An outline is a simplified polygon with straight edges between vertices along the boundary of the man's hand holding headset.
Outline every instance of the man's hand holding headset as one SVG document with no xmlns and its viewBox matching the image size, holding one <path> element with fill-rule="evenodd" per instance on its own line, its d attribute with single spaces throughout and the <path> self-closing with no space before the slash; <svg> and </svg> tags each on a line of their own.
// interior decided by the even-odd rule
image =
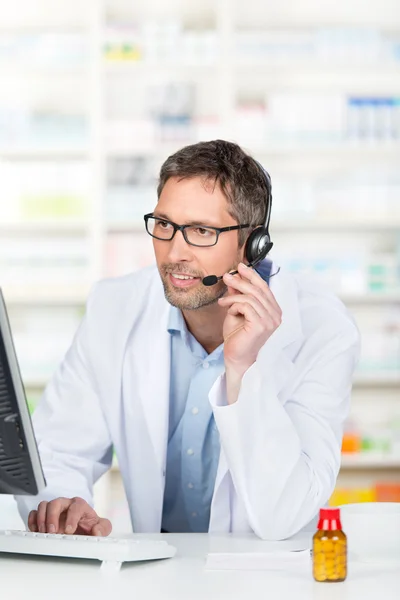
<svg viewBox="0 0 400 600">
<path fill-rule="evenodd" d="M 238 274 L 233 276 L 227 273 L 223 277 L 224 282 L 228 287 L 228 294 L 218 300 L 219 305 L 229 308 L 223 326 L 224 350 L 228 403 L 232 404 L 237 401 L 241 381 L 243 376 L 250 366 L 254 363 L 261 348 L 280 325 L 282 321 L 282 312 L 275 298 L 267 284 L 256 271 L 240 263 L 238 269 Z"/>
</svg>

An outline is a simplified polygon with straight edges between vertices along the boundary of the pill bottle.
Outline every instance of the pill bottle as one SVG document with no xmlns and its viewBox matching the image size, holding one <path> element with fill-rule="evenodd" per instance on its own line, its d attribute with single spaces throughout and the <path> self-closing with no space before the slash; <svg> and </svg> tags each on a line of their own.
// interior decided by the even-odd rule
<svg viewBox="0 0 400 600">
<path fill-rule="evenodd" d="M 313 575 L 315 580 L 319 582 L 341 582 L 345 580 L 347 575 L 347 538 L 345 534 L 342 530 L 339 508 L 321 508 L 317 531 L 313 537 L 313 546 L 312 550 L 313 558 Z"/>
</svg>

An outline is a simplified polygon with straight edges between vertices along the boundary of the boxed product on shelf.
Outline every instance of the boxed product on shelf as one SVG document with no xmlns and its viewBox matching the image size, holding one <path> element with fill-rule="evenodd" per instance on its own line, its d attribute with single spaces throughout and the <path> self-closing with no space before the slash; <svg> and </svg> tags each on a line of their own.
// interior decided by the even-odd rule
<svg viewBox="0 0 400 600">
<path fill-rule="evenodd" d="M 265 108 L 250 112 L 245 103 L 238 103 L 235 112 L 237 134 L 247 136 L 240 124 L 246 114 L 256 121 L 260 129 L 256 141 L 259 148 L 267 148 L 269 144 L 293 145 L 306 143 L 312 145 L 318 144 L 325 145 L 355 144 L 355 149 L 365 143 L 397 143 L 400 137 L 399 100 L 398 96 L 350 96 L 336 91 L 328 92 L 285 91 L 279 92 L 270 91 L 259 104 Z"/>
<path fill-rule="evenodd" d="M 89 141 L 89 123 L 86 115 L 72 110 L 62 110 L 58 108 L 47 106 L 29 106 L 28 103 L 23 107 L 8 106 L 0 102 L 0 151 L 8 152 L 14 150 L 28 151 L 45 150 L 71 150 L 84 151 Z"/>
<path fill-rule="evenodd" d="M 356 418 L 349 417 L 345 423 L 342 441 L 342 454 L 346 456 L 360 456 L 381 459 L 384 463 L 386 459 L 398 459 L 400 464 L 400 419 L 396 405 L 389 410 L 387 406 L 385 408 L 377 406 L 373 413 L 366 415 L 362 413 Z"/>
<path fill-rule="evenodd" d="M 325 64 L 366 65 L 378 65 L 386 62 L 396 64 L 400 58 L 400 39 L 398 35 L 380 31 L 374 28 L 362 27 L 350 27 L 327 26 L 323 27 L 294 29 L 281 28 L 277 29 L 241 29 L 235 33 L 234 50 L 236 60 L 250 64 L 262 60 L 267 63 L 284 64 L 296 63 L 301 61 L 306 64 L 321 63 Z"/>
<path fill-rule="evenodd" d="M 196 90 L 195 85 L 189 82 L 173 82 L 166 84 L 152 84 L 147 87 L 146 92 L 147 97 L 146 108 L 147 112 L 154 120 L 156 124 L 156 142 L 163 142 L 178 141 L 183 143 L 191 141 L 194 137 L 194 125 L 193 121 L 195 112 L 196 96 Z"/>
<path fill-rule="evenodd" d="M 90 165 L 85 161 L 47 161 L 43 162 L 37 161 L 0 161 L 0 177 L 4 202 L 0 203 L 0 222 L 4 224 L 10 222 L 42 222 L 48 220 L 56 221 L 66 219 L 80 220 L 84 221 L 88 216 L 90 195 Z"/>
<path fill-rule="evenodd" d="M 396 239 L 393 243 L 393 252 L 384 252 L 374 251 L 361 240 L 352 239 L 351 231 L 347 236 L 342 236 L 339 248 L 336 237 L 332 246 L 326 235 L 323 247 L 321 241 L 323 229 L 319 233 L 317 228 L 308 237 L 307 246 L 301 246 L 301 242 L 297 242 L 297 249 L 295 254 L 292 249 L 296 239 L 300 240 L 302 236 L 301 226 L 298 231 L 293 227 L 284 235 L 276 224 L 277 230 L 275 234 L 274 225 L 270 227 L 275 239 L 279 239 L 279 253 L 275 258 L 282 268 L 294 274 L 301 276 L 310 275 L 321 284 L 326 286 L 336 293 L 346 295 L 364 295 L 368 293 L 386 295 L 400 292 L 399 260 Z M 386 237 L 386 245 L 390 238 Z"/>
<path fill-rule="evenodd" d="M 335 143 L 342 142 L 345 137 L 346 109 L 346 99 L 343 94 L 335 92 L 330 93 L 318 92 L 313 93 L 293 91 L 294 92 L 272 92 L 268 94 L 265 101 L 266 109 L 266 141 L 281 143 Z"/>
<path fill-rule="evenodd" d="M 369 327 L 369 328 L 362 327 L 362 343 L 360 359 L 357 368 L 357 374 L 362 375 L 371 376 L 374 372 L 382 376 L 386 375 L 389 378 L 395 375 L 400 376 L 400 339 L 398 333 L 389 331 L 382 328 Z"/>
<path fill-rule="evenodd" d="M 115 62 L 128 61 L 136 62 L 140 61 L 149 64 L 202 64 L 206 65 L 215 63 L 218 56 L 219 39 L 216 31 L 212 29 L 197 30 L 185 28 L 183 23 L 179 20 L 166 19 L 162 21 L 147 20 L 141 23 L 117 22 L 108 25 L 105 33 L 104 54 L 106 60 Z"/>
<path fill-rule="evenodd" d="M 23 66 L 25 69 L 55 67 L 61 68 L 82 67 L 89 58 L 89 45 L 87 37 L 81 33 L 71 32 L 42 32 L 38 33 L 0 33 L 0 67 L 11 67 Z"/>
<path fill-rule="evenodd" d="M 329 500 L 329 506 L 339 506 L 344 504 L 366 502 L 376 502 L 377 500 L 375 487 L 360 487 L 344 488 L 338 486 L 334 491 Z"/>
<path fill-rule="evenodd" d="M 14 290 L 18 287 L 34 294 L 35 290 L 29 286 L 46 286 L 54 289 L 58 286 L 83 286 L 88 282 L 89 259 L 89 240 L 78 236 L 70 238 L 66 236 L 60 238 L 56 235 L 39 237 L 35 236 L 25 236 L 21 239 L 3 234 L 0 239 L 0 261 L 1 283 L 5 289 Z"/>
<path fill-rule="evenodd" d="M 140 229 L 144 228 L 143 215 L 153 210 L 157 200 L 156 188 L 157 184 L 156 171 L 154 161 L 150 156 L 133 156 L 127 157 L 114 157 L 109 159 L 107 167 L 106 216 L 108 225 L 129 224 Z"/>
<path fill-rule="evenodd" d="M 373 485 L 369 487 L 346 487 L 338 486 L 334 491 L 329 500 L 329 506 L 339 506 L 344 504 L 366 502 L 400 502 L 400 476 L 399 478 L 399 482 L 382 482 L 378 481 Z"/>
<path fill-rule="evenodd" d="M 400 475 L 397 482 L 378 482 L 375 487 L 376 501 L 381 502 L 400 502 Z"/>
<path fill-rule="evenodd" d="M 141 110 L 141 116 L 114 116 L 113 112 L 119 109 L 113 106 L 114 99 L 118 106 L 119 98 L 109 99 L 112 106 L 111 115 L 106 124 L 105 141 L 109 152 L 118 153 L 142 153 L 146 152 L 160 155 L 163 143 L 170 148 L 172 143 L 176 145 L 176 149 L 195 140 L 197 129 L 195 118 L 196 92 L 195 87 L 192 83 L 182 82 L 170 82 L 161 84 L 149 84 L 142 90 L 143 96 Z"/>
</svg>

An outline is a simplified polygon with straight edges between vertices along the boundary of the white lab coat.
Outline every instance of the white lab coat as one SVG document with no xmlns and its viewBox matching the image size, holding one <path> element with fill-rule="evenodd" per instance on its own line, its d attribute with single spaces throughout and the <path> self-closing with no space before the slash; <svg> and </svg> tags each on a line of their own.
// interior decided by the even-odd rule
<svg viewBox="0 0 400 600">
<path fill-rule="evenodd" d="M 283 322 L 260 351 L 257 360 L 245 374 L 237 403 L 226 406 L 223 374 L 216 381 L 208 395 L 220 435 L 221 449 L 211 509 L 209 532 L 252 532 L 264 539 L 283 539 L 308 526 L 333 491 L 340 464 L 343 422 L 348 413 L 352 376 L 359 350 L 359 336 L 357 328 L 341 302 L 315 284 L 280 273 L 271 280 L 271 288 L 283 312 Z M 17 497 L 19 509 L 24 521 L 40 500 L 79 496 L 92 503 L 92 484 L 110 467 L 113 446 L 116 452 L 130 510 L 133 532 L 160 532 L 165 478 L 169 407 L 170 335 L 167 330 L 169 305 L 165 299 L 157 268 L 151 267 L 124 277 L 102 281 L 96 285 L 89 296 L 86 313 L 69 350 L 46 390 L 33 419 L 48 488 L 37 497 Z"/>
</svg>

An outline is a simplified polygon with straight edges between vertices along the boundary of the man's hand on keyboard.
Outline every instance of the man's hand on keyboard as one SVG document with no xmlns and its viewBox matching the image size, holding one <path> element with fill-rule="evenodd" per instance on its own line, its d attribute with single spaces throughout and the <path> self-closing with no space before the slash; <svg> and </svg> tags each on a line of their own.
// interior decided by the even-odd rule
<svg viewBox="0 0 400 600">
<path fill-rule="evenodd" d="M 28 526 L 30 531 L 45 533 L 53 533 L 101 536 L 107 536 L 111 533 L 112 527 L 111 523 L 108 519 L 100 518 L 94 510 L 86 501 L 79 497 L 71 498 L 60 497 L 49 502 L 44 501 L 39 504 L 38 509 L 30 512 L 28 519 Z"/>
</svg>

